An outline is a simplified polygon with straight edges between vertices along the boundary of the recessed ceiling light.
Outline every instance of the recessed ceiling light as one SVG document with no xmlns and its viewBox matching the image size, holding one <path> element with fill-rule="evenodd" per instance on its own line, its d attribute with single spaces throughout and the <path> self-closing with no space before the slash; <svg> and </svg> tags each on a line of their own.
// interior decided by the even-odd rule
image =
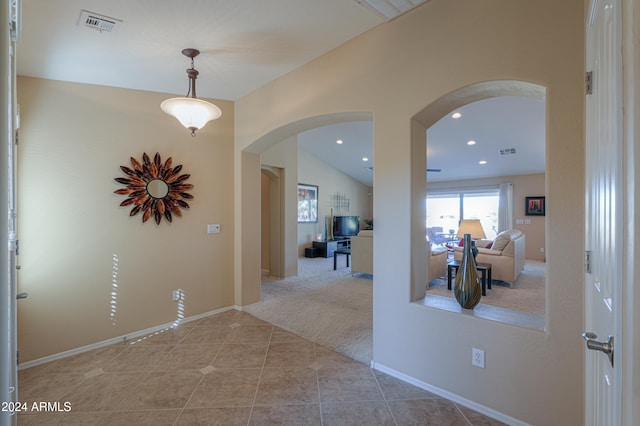
<svg viewBox="0 0 640 426">
<path fill-rule="evenodd" d="M 482 160 L 478 162 L 478 164 L 483 165 L 487 164 L 487 161 L 486 160 Z"/>
<path fill-rule="evenodd" d="M 336 141 L 337 144 L 343 144 L 343 141 L 339 139 L 339 140 Z"/>
<path fill-rule="evenodd" d="M 369 161 L 368 157 L 364 157 L 363 156 L 362 161 L 366 162 Z"/>
<path fill-rule="evenodd" d="M 451 116 L 453 119 L 457 119 L 461 118 L 462 114 L 460 112 L 456 112 L 451 115 Z"/>
<path fill-rule="evenodd" d="M 474 140 L 469 140 L 467 143 L 467 145 L 471 146 L 476 144 L 476 141 Z"/>
</svg>

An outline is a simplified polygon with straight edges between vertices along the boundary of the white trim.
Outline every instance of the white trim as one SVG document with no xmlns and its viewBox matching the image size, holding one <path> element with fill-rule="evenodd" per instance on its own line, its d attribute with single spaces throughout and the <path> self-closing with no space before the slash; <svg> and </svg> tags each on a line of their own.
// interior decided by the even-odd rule
<svg viewBox="0 0 640 426">
<path fill-rule="evenodd" d="M 262 304 L 262 301 L 259 301 L 257 302 L 243 306 L 234 305 L 233 307 L 234 309 L 242 312 L 246 312 L 247 308 L 251 307 L 252 306 L 256 306 Z"/>
<path fill-rule="evenodd" d="M 68 357 L 89 351 L 119 343 L 132 340 L 150 335 L 175 326 L 176 321 L 170 322 L 128 334 L 116 337 L 84 346 L 44 357 L 26 362 L 20 365 L 18 369 L 21 370 Z M 185 323 L 197 320 L 206 317 L 234 309 L 239 310 L 237 306 L 229 306 L 227 307 L 218 309 L 189 317 L 182 320 L 181 323 Z"/>
<path fill-rule="evenodd" d="M 640 134 L 640 121 L 636 117 L 640 102 L 640 43 L 634 40 L 640 27 L 640 7 L 635 0 L 623 0 L 622 5 L 623 27 L 623 53 L 623 106 L 624 110 L 623 141 L 626 150 L 625 154 L 624 177 L 626 186 L 625 199 L 625 238 L 624 245 L 625 257 L 623 267 L 623 321 L 621 342 L 622 364 L 622 377 L 627 379 L 623 380 L 622 397 L 622 425 L 640 425 L 640 378 L 637 361 L 640 351 L 640 327 L 638 327 L 640 315 L 640 294 L 637 275 L 640 258 L 640 237 L 638 233 L 638 225 L 634 220 L 640 206 L 640 190 L 637 179 L 640 168 L 640 154 L 635 142 Z"/>
<path fill-rule="evenodd" d="M 529 426 L 529 424 L 504 414 L 497 411 L 464 398 L 445 390 L 421 381 L 371 360 L 371 368 L 382 372 L 403 381 L 422 389 L 452 401 L 491 418 L 513 426 Z"/>
</svg>

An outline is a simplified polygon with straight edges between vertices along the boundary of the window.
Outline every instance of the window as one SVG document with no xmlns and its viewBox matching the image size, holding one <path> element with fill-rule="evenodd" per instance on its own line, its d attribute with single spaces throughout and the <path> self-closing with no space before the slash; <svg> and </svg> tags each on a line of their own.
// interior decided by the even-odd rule
<svg viewBox="0 0 640 426">
<path fill-rule="evenodd" d="M 439 234 L 440 239 L 432 242 L 439 243 L 443 240 L 454 239 L 460 219 L 480 219 L 487 239 L 494 239 L 498 232 L 499 192 L 499 187 L 494 188 L 454 190 L 428 192 L 426 202 L 427 215 L 426 220 L 426 227 L 438 230 L 434 235 Z"/>
</svg>

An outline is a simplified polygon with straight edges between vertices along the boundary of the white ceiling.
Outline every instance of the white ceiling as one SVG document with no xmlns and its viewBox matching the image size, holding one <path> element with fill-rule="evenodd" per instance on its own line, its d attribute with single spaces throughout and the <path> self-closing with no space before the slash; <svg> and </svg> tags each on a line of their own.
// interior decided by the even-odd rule
<svg viewBox="0 0 640 426">
<path fill-rule="evenodd" d="M 49 0 L 23 0 L 21 40 L 18 45 L 18 75 L 185 95 L 188 88 L 185 70 L 191 62 L 179 53 L 185 48 L 198 48 L 202 53 L 195 61 L 195 68 L 201 72 L 197 82 L 199 97 L 235 100 L 314 59 L 388 19 L 367 5 L 361 5 L 362 0 Z M 82 9 L 122 21 L 116 32 L 100 32 L 78 24 Z M 395 8 L 397 15 L 423 0 L 367 0 L 374 4 L 397 3 L 402 9 Z M 380 7 L 383 12 L 390 13 L 392 9 Z"/>
<path fill-rule="evenodd" d="M 186 70 L 191 62 L 179 52 L 186 47 L 198 48 L 202 53 L 195 60 L 195 67 L 200 73 L 197 83 L 198 97 L 236 100 L 378 25 L 382 24 L 428 0 L 47 0 L 22 0 L 21 38 L 17 46 L 17 70 L 19 75 L 49 79 L 184 95 L 188 88 Z M 475 108 L 469 104 L 470 113 L 455 123 L 442 122 L 434 125 L 428 141 L 429 167 L 442 168 L 441 174 L 429 173 L 429 180 L 460 179 L 461 173 L 474 170 L 472 154 L 485 150 L 490 173 L 513 173 L 506 168 L 507 160 L 489 157 L 491 150 L 514 146 L 518 148 L 519 174 L 526 170 L 532 173 L 544 171 L 544 106 L 518 105 L 525 110 L 519 117 L 511 104 L 492 114 L 491 109 L 501 107 L 498 103 Z M 310 151 L 366 184 L 372 186 L 372 173 L 364 167 L 373 167 L 372 123 L 356 122 L 315 129 L 300 136 L 301 148 Z M 86 28 L 80 18 L 82 9 L 122 21 L 115 32 L 107 32 Z M 478 145 L 472 151 L 459 143 L 468 136 L 478 138 Z M 339 137 L 345 141 L 338 151 L 335 142 Z M 540 146 L 534 154 L 528 149 L 533 146 Z M 362 162 L 363 155 L 369 157 L 369 163 Z M 469 157 L 470 167 L 461 157 Z"/>
<path fill-rule="evenodd" d="M 452 119 L 450 113 L 427 130 L 427 169 L 441 169 L 441 172 L 427 172 L 427 179 L 431 182 L 543 173 L 545 169 L 545 101 L 518 97 L 498 97 L 472 103 L 456 110 L 462 114 L 460 119 Z M 373 174 L 370 168 L 374 166 L 373 143 L 373 122 L 355 122 L 338 124 L 309 130 L 299 135 L 299 147 L 367 185 L 373 187 Z M 515 154 L 500 155 L 499 150 L 515 148 Z M 475 140 L 476 144 L 472 146 L 467 145 L 468 140 Z M 342 145 L 335 144 L 338 139 L 344 140 Z M 482 160 L 486 161 L 485 166 L 477 163 Z M 367 157 L 369 161 L 363 162 L 362 157 Z"/>
<path fill-rule="evenodd" d="M 545 104 L 543 100 L 506 96 L 474 102 L 456 110 L 462 114 L 462 118 L 454 119 L 449 114 L 433 125 L 427 132 L 427 169 L 441 169 L 441 172 L 427 172 L 427 180 L 432 182 L 532 174 L 545 172 Z M 515 153 L 500 155 L 499 151 L 515 148 Z M 472 146 L 467 145 L 468 140 L 473 140 L 477 143 Z M 483 166 L 478 162 L 482 160 L 487 161 Z"/>
</svg>

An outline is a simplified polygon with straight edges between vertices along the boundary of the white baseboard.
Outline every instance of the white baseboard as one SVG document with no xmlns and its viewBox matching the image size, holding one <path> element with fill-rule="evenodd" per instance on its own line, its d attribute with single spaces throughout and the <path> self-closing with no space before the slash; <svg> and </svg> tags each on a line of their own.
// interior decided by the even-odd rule
<svg viewBox="0 0 640 426">
<path fill-rule="evenodd" d="M 387 367 L 372 360 L 371 363 L 371 368 L 377 370 L 427 391 L 447 399 L 487 416 L 512 426 L 530 426 L 529 424 L 472 401 L 440 388 L 418 380 L 410 376 Z"/>
<path fill-rule="evenodd" d="M 129 341 L 150 336 L 173 327 L 177 323 L 174 321 L 113 338 L 77 348 L 26 362 L 19 365 L 18 371 L 53 361 L 65 358 L 92 350 L 127 341 Z M 233 309 L 240 310 L 238 306 L 229 306 L 182 319 L 181 323 L 186 323 Z"/>
<path fill-rule="evenodd" d="M 246 311 L 246 308 L 252 306 L 262 303 L 262 301 L 258 301 L 258 302 L 251 304 L 243 306 L 234 305 L 233 308 L 234 309 L 242 312 Z"/>
</svg>

